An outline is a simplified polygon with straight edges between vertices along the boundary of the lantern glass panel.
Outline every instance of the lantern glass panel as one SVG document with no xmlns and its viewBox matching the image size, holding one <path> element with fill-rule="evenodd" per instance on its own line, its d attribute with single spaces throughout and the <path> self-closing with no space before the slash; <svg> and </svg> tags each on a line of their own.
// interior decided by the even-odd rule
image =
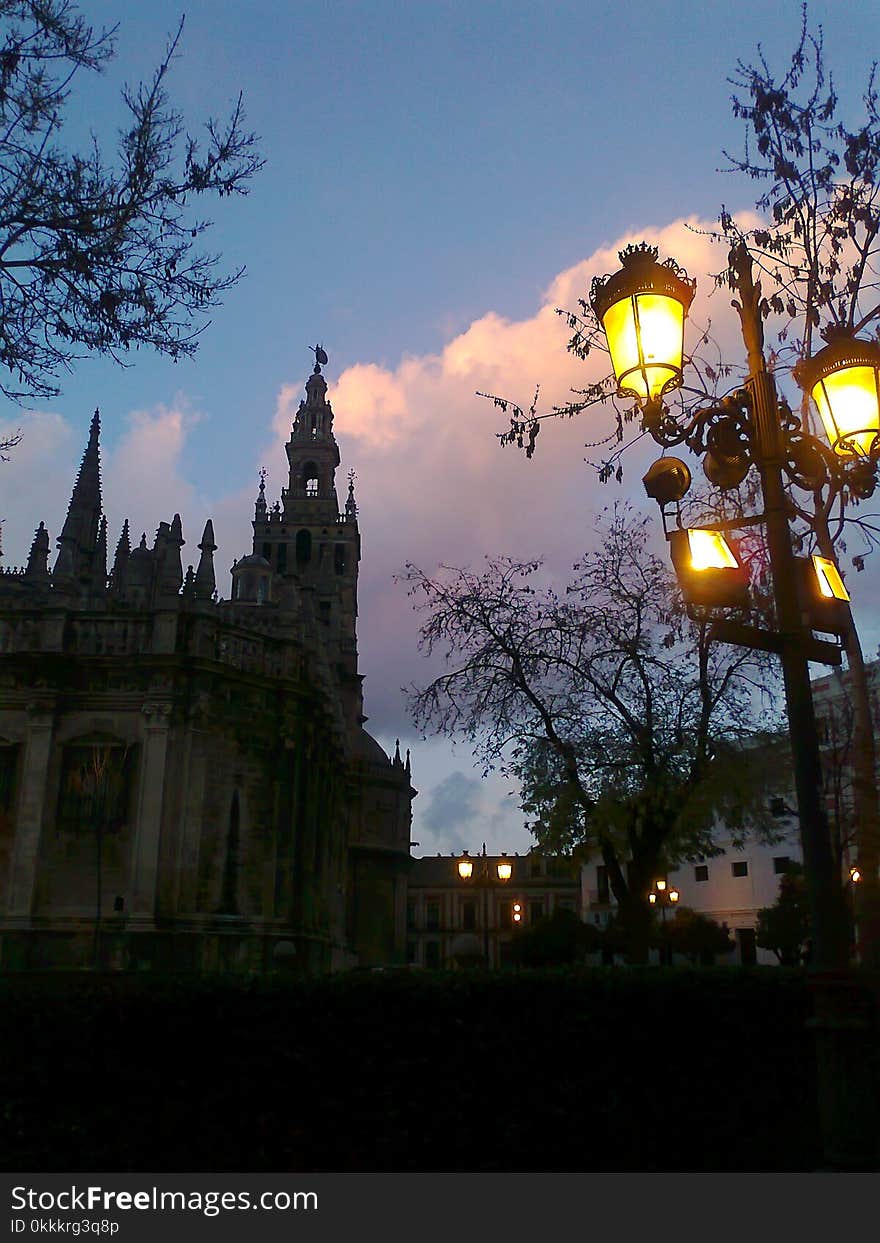
<svg viewBox="0 0 880 1243">
<path fill-rule="evenodd" d="M 607 310 L 603 319 L 603 326 L 608 342 L 614 371 L 620 391 L 633 392 L 639 400 L 658 399 L 665 388 L 680 378 L 682 365 L 684 306 L 670 296 L 652 293 L 641 293 L 620 300 Z"/>
<path fill-rule="evenodd" d="M 692 569 L 697 570 L 734 568 L 738 567 L 738 561 L 722 533 L 715 531 L 700 529 L 688 529 L 688 540 Z"/>
<path fill-rule="evenodd" d="M 849 601 L 850 597 L 844 585 L 837 566 L 833 560 L 814 554 L 812 558 L 820 593 L 825 598 Z"/>
<path fill-rule="evenodd" d="M 878 399 L 877 372 L 874 367 L 859 365 L 841 368 L 826 375 L 813 387 L 812 395 L 820 414 L 831 446 L 838 455 L 848 455 L 854 452 L 861 456 L 867 456 L 878 429 Z"/>
</svg>

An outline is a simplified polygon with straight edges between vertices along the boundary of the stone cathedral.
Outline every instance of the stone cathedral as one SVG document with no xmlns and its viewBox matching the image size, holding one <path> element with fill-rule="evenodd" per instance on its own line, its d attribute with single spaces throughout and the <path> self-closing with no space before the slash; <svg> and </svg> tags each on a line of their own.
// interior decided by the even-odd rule
<svg viewBox="0 0 880 1243">
<path fill-rule="evenodd" d="M 340 460 L 322 366 L 327 356 L 320 347 L 286 446 L 290 481 L 275 504 L 267 503 L 263 471 L 253 519 L 253 550 L 232 565 L 230 598 L 219 598 L 212 521 L 206 522 L 193 564 L 183 571 L 181 518 L 160 522 L 151 546 L 144 533 L 134 547 L 126 520 L 108 573 L 108 535 L 101 497 L 98 412 L 94 417 L 51 569 L 49 532 L 39 523 L 26 567 L 0 573 L 0 963 L 6 969 L 69 967 L 113 969 L 262 971 L 283 968 L 311 972 L 403 961 L 412 797 L 409 755 L 390 758 L 365 730 L 356 631 L 360 543 L 353 475 L 341 510 L 334 480 Z"/>
</svg>

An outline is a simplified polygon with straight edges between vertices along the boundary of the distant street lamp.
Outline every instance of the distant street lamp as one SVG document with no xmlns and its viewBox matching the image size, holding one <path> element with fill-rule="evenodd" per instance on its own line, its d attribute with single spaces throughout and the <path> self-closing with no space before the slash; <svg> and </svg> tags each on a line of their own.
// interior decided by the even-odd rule
<svg viewBox="0 0 880 1243">
<path fill-rule="evenodd" d="M 489 892 L 497 883 L 502 886 L 511 880 L 512 873 L 512 864 L 503 854 L 492 869 L 486 853 L 486 845 L 484 841 L 481 854 L 475 862 L 465 850 L 457 862 L 457 869 L 459 877 L 462 881 L 481 890 L 482 896 L 483 951 L 485 967 L 489 968 Z"/>
<path fill-rule="evenodd" d="M 662 878 L 655 880 L 653 887 L 648 895 L 648 900 L 654 910 L 659 908 L 661 915 L 661 925 L 665 927 L 667 909 L 675 907 L 679 900 L 679 892 L 674 888 L 670 888 L 666 880 Z M 661 963 L 671 962 L 671 954 L 664 942 L 661 946 Z"/>
</svg>

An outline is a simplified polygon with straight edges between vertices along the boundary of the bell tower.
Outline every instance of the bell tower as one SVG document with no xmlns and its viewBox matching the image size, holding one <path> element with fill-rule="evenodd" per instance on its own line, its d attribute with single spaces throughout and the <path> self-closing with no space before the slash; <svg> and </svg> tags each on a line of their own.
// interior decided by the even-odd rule
<svg viewBox="0 0 880 1243">
<path fill-rule="evenodd" d="M 306 384 L 306 398 L 300 402 L 286 449 L 289 466 L 289 486 L 281 493 L 285 519 L 295 523 L 303 521 L 313 525 L 316 521 L 334 524 L 340 511 L 335 486 L 335 471 L 340 462 L 340 454 L 333 432 L 333 410 L 326 398 L 327 384 L 321 370 L 322 359 L 326 364 L 327 356 L 321 346 L 315 346 L 316 360 L 313 372 Z"/>
<path fill-rule="evenodd" d="M 333 430 L 333 410 L 327 398 L 327 384 L 321 369 L 329 360 L 321 345 L 314 347 L 315 365 L 305 387 L 305 398 L 300 401 L 286 449 L 289 471 L 288 486 L 281 491 L 281 502 L 269 507 L 265 494 L 265 471 L 262 475 L 254 515 L 254 553 L 266 559 L 275 574 L 294 579 L 301 588 L 312 589 L 317 618 L 338 643 L 339 662 L 350 676 L 357 673 L 356 635 L 358 563 L 361 555 L 354 487 L 354 472 L 350 472 L 348 498 L 341 511 L 334 477 L 341 458 Z"/>
</svg>

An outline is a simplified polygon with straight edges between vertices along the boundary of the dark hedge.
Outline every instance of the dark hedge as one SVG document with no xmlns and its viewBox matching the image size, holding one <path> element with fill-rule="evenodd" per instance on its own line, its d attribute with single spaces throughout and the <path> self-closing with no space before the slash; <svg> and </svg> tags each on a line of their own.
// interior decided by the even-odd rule
<svg viewBox="0 0 880 1243">
<path fill-rule="evenodd" d="M 12 1171 L 361 1171 L 805 1171 L 821 1167 L 809 998 L 804 974 L 777 969 L 647 970 L 621 969 L 505 973 L 356 973 L 310 981 L 46 974 L 0 977 L 0 1091 L 4 1112 L 2 1169 Z"/>
</svg>

